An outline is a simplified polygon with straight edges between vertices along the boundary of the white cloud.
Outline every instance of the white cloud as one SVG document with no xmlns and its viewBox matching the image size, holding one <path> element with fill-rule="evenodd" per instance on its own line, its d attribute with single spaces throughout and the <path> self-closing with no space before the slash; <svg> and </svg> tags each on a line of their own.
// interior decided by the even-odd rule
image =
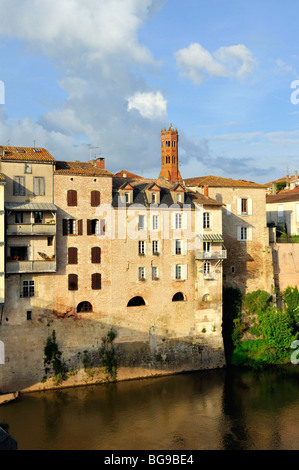
<svg viewBox="0 0 299 470">
<path fill-rule="evenodd" d="M 128 98 L 128 111 L 134 109 L 138 110 L 142 117 L 151 119 L 162 118 L 166 117 L 167 113 L 167 102 L 160 91 L 155 92 L 157 93 L 149 92 L 137 92 L 132 96 Z"/>
<path fill-rule="evenodd" d="M 199 43 L 193 43 L 187 48 L 177 51 L 175 55 L 178 67 L 182 70 L 182 74 L 192 79 L 195 84 L 201 83 L 206 75 L 217 77 L 230 77 L 243 78 L 248 74 L 252 73 L 256 65 L 256 63 L 250 50 L 241 44 L 227 47 L 221 47 L 212 54 L 201 46 Z"/>
</svg>

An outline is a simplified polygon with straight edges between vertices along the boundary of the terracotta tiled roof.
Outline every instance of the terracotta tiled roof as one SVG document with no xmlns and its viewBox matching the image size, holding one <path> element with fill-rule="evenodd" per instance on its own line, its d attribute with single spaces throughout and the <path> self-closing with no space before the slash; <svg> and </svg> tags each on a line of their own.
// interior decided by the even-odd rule
<svg viewBox="0 0 299 470">
<path fill-rule="evenodd" d="M 273 203 L 298 201 L 299 199 L 299 186 L 297 186 L 297 187 L 291 190 L 284 190 L 274 195 L 267 195 L 266 198 L 266 203 L 270 204 Z"/>
<path fill-rule="evenodd" d="M 258 188 L 266 188 L 267 185 L 260 184 L 249 181 L 243 180 L 237 180 L 229 178 L 225 178 L 211 175 L 207 176 L 191 178 L 184 179 L 184 183 L 188 186 L 199 186 L 222 187 L 237 187 Z"/>
<path fill-rule="evenodd" d="M 4 161 L 5 160 L 40 161 L 51 162 L 55 161 L 54 157 L 44 148 L 18 147 L 4 146 L 0 146 L 0 159 Z"/>
<path fill-rule="evenodd" d="M 96 176 L 113 176 L 112 173 L 105 169 L 97 166 L 91 162 L 67 161 L 57 161 L 55 167 L 54 173 L 56 174 L 69 175 Z"/>
<path fill-rule="evenodd" d="M 142 179 L 144 178 L 140 176 L 123 169 L 124 170 L 119 171 L 119 172 L 114 174 L 114 177 L 130 178 L 137 179 Z"/>
</svg>

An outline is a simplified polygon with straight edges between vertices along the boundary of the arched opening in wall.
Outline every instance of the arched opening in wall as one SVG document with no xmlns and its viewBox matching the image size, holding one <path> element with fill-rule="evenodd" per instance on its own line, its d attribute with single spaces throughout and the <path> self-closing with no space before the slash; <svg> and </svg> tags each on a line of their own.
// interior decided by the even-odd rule
<svg viewBox="0 0 299 470">
<path fill-rule="evenodd" d="M 173 296 L 172 301 L 172 302 L 183 301 L 185 300 L 184 296 L 182 292 L 178 292 Z"/>
<path fill-rule="evenodd" d="M 87 301 L 82 301 L 84 302 L 80 302 L 77 307 L 77 313 L 84 312 L 90 312 L 92 311 L 92 307 L 91 303 Z"/>
<path fill-rule="evenodd" d="M 144 299 L 140 296 L 136 296 L 132 298 L 128 301 L 127 307 L 131 307 L 138 306 L 146 305 Z"/>
</svg>

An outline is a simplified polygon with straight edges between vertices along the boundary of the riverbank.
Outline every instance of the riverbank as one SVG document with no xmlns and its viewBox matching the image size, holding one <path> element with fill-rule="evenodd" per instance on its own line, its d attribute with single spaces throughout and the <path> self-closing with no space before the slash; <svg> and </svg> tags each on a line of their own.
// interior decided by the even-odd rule
<svg viewBox="0 0 299 470">
<path fill-rule="evenodd" d="M 17 391 L 16 393 L 12 393 L 0 395 L 0 405 L 8 403 L 18 398 L 19 394 Z"/>
</svg>

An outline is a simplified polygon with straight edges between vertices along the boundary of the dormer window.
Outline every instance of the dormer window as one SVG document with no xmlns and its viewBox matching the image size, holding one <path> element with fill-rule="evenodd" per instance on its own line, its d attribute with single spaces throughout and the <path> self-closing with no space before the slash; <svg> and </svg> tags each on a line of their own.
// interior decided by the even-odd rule
<svg viewBox="0 0 299 470">
<path fill-rule="evenodd" d="M 125 202 L 128 203 L 130 202 L 130 193 L 126 192 L 125 195 Z"/>
<path fill-rule="evenodd" d="M 157 195 L 158 194 L 154 193 L 153 192 L 151 200 L 152 204 L 156 204 L 157 202 Z"/>
<path fill-rule="evenodd" d="M 182 203 L 183 201 L 183 194 L 179 193 L 178 192 L 176 199 L 178 200 L 175 202 L 179 203 Z"/>
</svg>

